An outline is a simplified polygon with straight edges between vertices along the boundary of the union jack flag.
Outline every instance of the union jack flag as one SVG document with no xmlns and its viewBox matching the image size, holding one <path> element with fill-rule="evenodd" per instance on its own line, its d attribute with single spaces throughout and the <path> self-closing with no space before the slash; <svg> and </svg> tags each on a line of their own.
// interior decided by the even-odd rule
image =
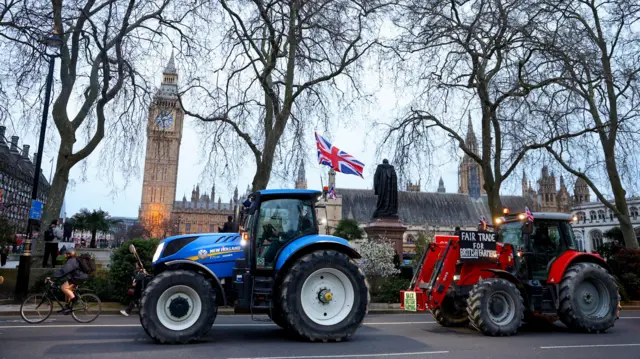
<svg viewBox="0 0 640 359">
<path fill-rule="evenodd" d="M 334 146 L 324 138 L 316 133 L 315 132 L 318 158 L 319 164 L 325 165 L 333 168 L 335 171 L 359 176 L 363 179 L 363 172 L 364 164 L 354 158 L 354 157 Z"/>
<path fill-rule="evenodd" d="M 330 198 L 336 200 L 337 198 L 337 197 L 334 186 L 331 186 L 328 193 L 329 197 Z"/>
<path fill-rule="evenodd" d="M 532 222 L 534 221 L 534 217 L 532 213 L 527 206 L 526 208 L 525 206 L 525 212 L 527 219 L 527 221 Z"/>
</svg>

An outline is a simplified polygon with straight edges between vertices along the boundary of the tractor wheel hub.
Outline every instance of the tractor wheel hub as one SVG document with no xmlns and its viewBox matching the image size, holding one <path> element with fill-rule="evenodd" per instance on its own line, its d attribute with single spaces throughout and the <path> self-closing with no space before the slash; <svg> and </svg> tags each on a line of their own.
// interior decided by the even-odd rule
<svg viewBox="0 0 640 359">
<path fill-rule="evenodd" d="M 327 303 L 331 302 L 333 299 L 333 294 L 330 290 L 325 288 L 326 289 L 322 289 L 318 294 L 318 298 L 321 302 L 326 304 Z"/>
<path fill-rule="evenodd" d="M 170 302 L 169 307 L 169 311 L 172 316 L 176 318 L 181 318 L 185 316 L 189 311 L 189 307 L 190 309 L 189 303 L 187 299 L 180 296 L 173 298 Z"/>
<path fill-rule="evenodd" d="M 585 303 L 590 304 L 593 302 L 593 295 L 589 292 L 584 292 L 583 295 L 583 299 Z"/>
</svg>

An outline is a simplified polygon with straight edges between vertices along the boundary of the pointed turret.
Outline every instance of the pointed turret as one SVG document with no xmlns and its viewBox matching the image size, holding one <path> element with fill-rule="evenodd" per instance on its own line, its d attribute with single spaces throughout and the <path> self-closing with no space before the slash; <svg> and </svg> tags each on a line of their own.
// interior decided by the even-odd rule
<svg viewBox="0 0 640 359">
<path fill-rule="evenodd" d="M 470 111 L 468 115 L 468 120 L 467 133 L 465 141 L 466 146 L 474 153 L 478 153 L 478 148 L 477 139 L 473 129 L 473 125 L 470 113 Z"/>
<path fill-rule="evenodd" d="M 171 56 L 163 72 L 163 74 L 173 75 L 177 75 L 177 70 L 175 66 L 175 60 L 174 51 L 172 50 Z"/>
<path fill-rule="evenodd" d="M 307 189 L 306 172 L 305 173 L 304 161 L 302 158 L 300 161 L 297 178 L 295 182 L 295 188 L 298 189 Z"/>
<path fill-rule="evenodd" d="M 238 189 L 236 185 L 234 192 L 233 201 L 237 203 L 238 199 Z"/>
<path fill-rule="evenodd" d="M 210 197 L 212 202 L 215 201 L 215 183 L 214 183 L 211 190 L 211 195 Z"/>
</svg>

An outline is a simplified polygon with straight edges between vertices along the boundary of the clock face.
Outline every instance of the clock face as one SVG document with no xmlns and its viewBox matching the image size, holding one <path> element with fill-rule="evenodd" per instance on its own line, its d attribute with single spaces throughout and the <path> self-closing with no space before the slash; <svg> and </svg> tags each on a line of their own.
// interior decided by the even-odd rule
<svg viewBox="0 0 640 359">
<path fill-rule="evenodd" d="M 162 110 L 157 116 L 155 120 L 156 125 L 161 129 L 166 129 L 170 127 L 173 123 L 174 119 L 170 112 L 166 110 Z"/>
</svg>

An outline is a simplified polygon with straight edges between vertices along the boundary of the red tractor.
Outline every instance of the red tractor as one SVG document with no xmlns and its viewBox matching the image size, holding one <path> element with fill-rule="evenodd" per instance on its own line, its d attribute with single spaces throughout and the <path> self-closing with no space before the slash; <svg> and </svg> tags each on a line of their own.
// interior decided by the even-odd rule
<svg viewBox="0 0 640 359">
<path fill-rule="evenodd" d="M 417 311 L 430 310 L 435 320 L 443 326 L 466 326 L 470 324 L 485 335 L 496 336 L 506 336 L 515 334 L 524 322 L 533 322 L 539 320 L 554 322 L 559 318 L 568 328 L 579 331 L 601 333 L 611 328 L 619 317 L 620 306 L 618 288 L 607 264 L 599 255 L 578 251 L 571 224 L 574 219 L 568 214 L 556 213 L 531 213 L 528 209 L 523 213 L 511 214 L 505 209 L 504 216 L 495 220 L 493 226 L 487 225 L 485 220 L 481 221 L 478 231 L 461 231 L 455 236 L 436 236 L 434 242 L 429 244 L 408 289 L 400 292 L 401 306 L 404 310 Z"/>
</svg>

